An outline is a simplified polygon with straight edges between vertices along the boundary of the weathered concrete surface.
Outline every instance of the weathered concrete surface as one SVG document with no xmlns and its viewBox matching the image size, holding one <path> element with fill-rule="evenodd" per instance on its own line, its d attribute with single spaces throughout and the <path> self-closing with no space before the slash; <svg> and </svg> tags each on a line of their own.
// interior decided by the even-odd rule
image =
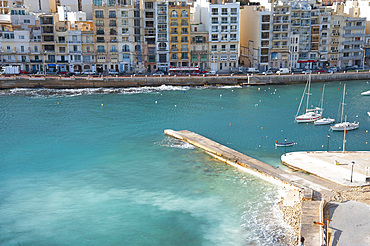
<svg viewBox="0 0 370 246">
<path fill-rule="evenodd" d="M 321 225 L 313 223 L 316 222 L 321 222 L 320 219 L 320 201 L 303 201 L 302 207 L 301 222 L 301 236 L 303 236 L 305 240 L 304 245 L 307 246 L 316 246 L 320 245 L 320 227 Z"/>
<path fill-rule="evenodd" d="M 282 162 L 290 167 L 308 172 L 341 185 L 346 186 L 361 186 L 370 185 L 370 183 L 366 183 L 366 167 L 370 167 L 370 151 L 364 151 L 328 152 L 319 151 L 315 152 L 292 152 L 282 156 L 281 157 Z M 352 181 L 351 183 L 352 162 L 354 162 L 353 169 Z M 370 169 L 367 175 L 370 176 Z"/>
<path fill-rule="evenodd" d="M 329 215 L 329 219 L 333 221 L 330 222 L 330 232 L 331 234 L 329 238 L 330 242 L 328 245 L 338 246 L 340 245 L 363 246 L 370 245 L 370 206 L 365 204 L 353 201 L 348 201 L 340 203 L 336 202 L 331 202 L 326 206 Z"/>
</svg>

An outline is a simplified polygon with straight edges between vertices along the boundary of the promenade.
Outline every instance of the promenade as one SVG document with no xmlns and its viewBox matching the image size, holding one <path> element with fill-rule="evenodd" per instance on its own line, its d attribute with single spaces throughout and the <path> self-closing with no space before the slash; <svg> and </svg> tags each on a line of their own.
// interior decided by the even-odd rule
<svg viewBox="0 0 370 246">
<path fill-rule="evenodd" d="M 230 85 L 234 86 L 253 85 L 281 84 L 298 83 L 305 83 L 308 79 L 309 74 L 296 73 L 298 74 L 272 75 L 256 75 L 252 74 L 248 75 L 199 75 L 157 76 L 138 75 L 114 76 L 73 76 L 69 77 L 65 76 L 55 76 L 11 75 L 4 75 L 0 76 L 0 89 L 25 88 L 50 88 L 57 89 L 80 88 L 97 88 L 101 87 L 110 88 L 119 88 L 170 85 L 175 86 L 207 86 Z M 357 72 L 356 70 L 351 72 L 340 72 L 332 74 L 326 73 L 311 75 L 311 82 L 345 81 L 352 80 L 370 80 L 370 71 L 365 71 Z"/>
<path fill-rule="evenodd" d="M 353 185 L 348 186 L 347 183 L 330 181 L 326 176 L 322 177 L 301 172 L 288 172 L 271 166 L 265 163 L 236 151 L 195 133 L 185 130 L 179 131 L 165 130 L 165 134 L 187 142 L 203 150 L 208 154 L 219 160 L 263 179 L 269 182 L 281 185 L 286 188 L 288 192 L 281 205 L 288 211 L 283 212 L 287 218 L 287 222 L 297 221 L 289 224 L 298 225 L 298 228 L 294 228 L 299 236 L 304 236 L 305 240 L 305 245 L 317 246 L 326 244 L 327 240 L 325 232 L 330 228 L 324 219 L 324 208 L 326 201 L 330 201 L 336 198 L 340 194 L 348 193 L 349 197 L 355 198 L 362 195 L 361 189 L 356 195 L 351 194 Z M 353 151 L 348 158 L 358 163 L 364 158 L 368 158 L 370 152 L 361 152 L 356 155 Z M 343 161 L 343 158 L 346 158 L 344 154 L 336 155 L 332 152 L 328 153 L 322 151 L 319 156 L 325 156 L 331 160 L 330 158 L 335 158 Z M 311 161 L 310 158 L 301 158 L 297 161 L 290 158 L 288 163 L 295 163 L 299 162 L 302 166 Z M 363 182 L 358 182 L 356 175 L 356 186 L 367 185 Z M 293 207 L 297 207 L 301 204 L 299 211 L 294 211 Z M 367 211 L 361 213 L 366 217 Z M 358 235 L 358 237 L 362 237 L 367 235 Z M 333 163 L 331 166 L 337 168 Z M 318 169 L 318 167 L 313 167 L 313 169 Z M 288 161 L 286 156 L 284 160 Z M 366 159 L 362 162 L 366 163 Z M 328 157 L 329 155 L 335 157 Z M 330 170 L 325 171 L 330 172 Z"/>
</svg>

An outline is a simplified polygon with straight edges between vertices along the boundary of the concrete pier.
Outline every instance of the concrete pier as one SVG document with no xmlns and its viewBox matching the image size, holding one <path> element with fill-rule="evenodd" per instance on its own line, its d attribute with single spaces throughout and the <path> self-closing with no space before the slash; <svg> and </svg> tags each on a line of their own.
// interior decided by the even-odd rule
<svg viewBox="0 0 370 246">
<path fill-rule="evenodd" d="M 165 130 L 165 134 L 187 142 L 203 150 L 208 154 L 223 162 L 245 171 L 270 182 L 279 184 L 292 191 L 295 190 L 299 191 L 300 197 L 303 201 L 300 222 L 300 228 L 299 239 L 302 235 L 305 239 L 305 246 L 317 246 L 325 245 L 324 224 L 324 217 L 323 212 L 325 204 L 324 197 L 330 199 L 338 192 L 351 188 L 340 182 L 333 182 L 326 178 L 307 174 L 302 172 L 287 172 L 269 165 L 258 160 L 243 154 L 220 144 L 198 134 L 185 130 L 179 131 L 169 130 Z M 290 198 L 296 196 L 288 195 L 291 196 L 286 199 L 285 203 L 294 203 L 295 198 Z M 353 156 L 350 158 L 361 162 Z M 298 162 L 304 163 L 304 159 Z M 362 158 L 360 155 L 356 158 Z"/>
</svg>

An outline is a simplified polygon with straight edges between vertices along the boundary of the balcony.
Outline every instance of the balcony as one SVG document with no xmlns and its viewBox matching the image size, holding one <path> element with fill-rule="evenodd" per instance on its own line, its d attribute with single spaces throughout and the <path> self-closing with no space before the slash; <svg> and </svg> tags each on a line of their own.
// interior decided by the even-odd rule
<svg viewBox="0 0 370 246">
<path fill-rule="evenodd" d="M 340 51 L 344 53 L 353 52 L 363 52 L 363 50 L 359 48 L 349 48 L 345 49 L 343 49 Z"/>
<path fill-rule="evenodd" d="M 57 60 L 57 63 L 69 63 L 69 61 L 67 60 Z"/>
<path fill-rule="evenodd" d="M 340 58 L 343 60 L 362 60 L 363 58 L 363 56 L 354 56 L 344 57 L 344 56 Z"/>
<path fill-rule="evenodd" d="M 40 63 L 43 61 L 39 59 L 33 59 L 35 60 L 30 60 L 31 63 Z"/>
<path fill-rule="evenodd" d="M 340 33 L 338 32 L 334 32 L 336 33 L 331 33 L 331 36 L 340 36 Z"/>
<path fill-rule="evenodd" d="M 359 26 L 344 26 L 344 30 L 348 30 L 361 29 L 365 29 L 365 26 L 361 26 L 363 25 Z"/>
<path fill-rule="evenodd" d="M 72 40 L 68 41 L 68 43 L 81 43 L 81 41 L 75 40 Z"/>
<path fill-rule="evenodd" d="M 78 53 L 82 53 L 82 51 L 80 50 L 70 50 L 69 53 L 76 53 L 74 54 Z"/>
<path fill-rule="evenodd" d="M 362 44 L 365 42 L 361 40 L 359 41 L 345 41 L 341 43 L 344 45 L 351 45 Z"/>
</svg>

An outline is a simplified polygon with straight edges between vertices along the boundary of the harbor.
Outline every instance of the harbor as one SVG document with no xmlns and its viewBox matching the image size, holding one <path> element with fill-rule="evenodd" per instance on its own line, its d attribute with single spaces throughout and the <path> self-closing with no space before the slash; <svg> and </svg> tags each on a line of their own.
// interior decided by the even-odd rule
<svg viewBox="0 0 370 246">
<path fill-rule="evenodd" d="M 236 74 L 198 75 L 189 75 L 167 76 L 163 75 L 157 76 L 140 75 L 116 76 L 74 76 L 70 77 L 62 76 L 44 76 L 40 75 L 34 76 L 30 75 L 12 76 L 0 76 L 0 89 L 23 88 L 45 88 L 60 89 L 83 88 L 125 88 L 132 87 L 155 86 L 167 85 L 178 86 L 220 86 L 225 85 L 232 86 L 255 85 L 290 84 L 297 83 L 304 83 L 308 80 L 309 74 L 295 73 L 291 74 L 273 75 L 266 75 L 248 74 L 244 75 Z M 312 83 L 338 81 L 365 80 L 370 80 L 370 71 L 353 71 L 351 72 L 323 73 L 311 74 Z"/>
<path fill-rule="evenodd" d="M 186 130 L 180 131 L 175 131 L 168 129 L 164 131 L 166 135 L 185 141 L 203 150 L 208 154 L 217 159 L 265 180 L 274 183 L 278 183 L 288 189 L 288 194 L 298 190 L 300 194 L 294 195 L 290 195 L 292 205 L 302 202 L 301 213 L 301 219 L 299 227 L 299 234 L 298 238 L 305 237 L 305 245 L 323 245 L 325 242 L 324 225 L 324 206 L 327 201 L 330 201 L 335 194 L 340 191 L 347 190 L 349 186 L 357 187 L 370 185 L 370 180 L 363 174 L 359 171 L 370 161 L 370 152 L 352 152 L 341 153 L 323 152 L 310 154 L 310 152 L 302 153 L 292 153 L 282 156 L 282 163 L 289 163 L 289 166 L 306 171 L 304 172 L 287 172 L 273 167 L 267 164 L 236 151 L 195 133 Z M 334 159 L 342 163 L 351 160 L 359 164 L 355 171 L 353 182 L 351 177 L 351 182 L 343 177 L 344 171 L 340 169 L 337 164 L 327 164 Z M 317 161 L 318 158 L 324 159 L 320 162 Z M 316 160 L 311 159 L 315 154 Z"/>
</svg>

